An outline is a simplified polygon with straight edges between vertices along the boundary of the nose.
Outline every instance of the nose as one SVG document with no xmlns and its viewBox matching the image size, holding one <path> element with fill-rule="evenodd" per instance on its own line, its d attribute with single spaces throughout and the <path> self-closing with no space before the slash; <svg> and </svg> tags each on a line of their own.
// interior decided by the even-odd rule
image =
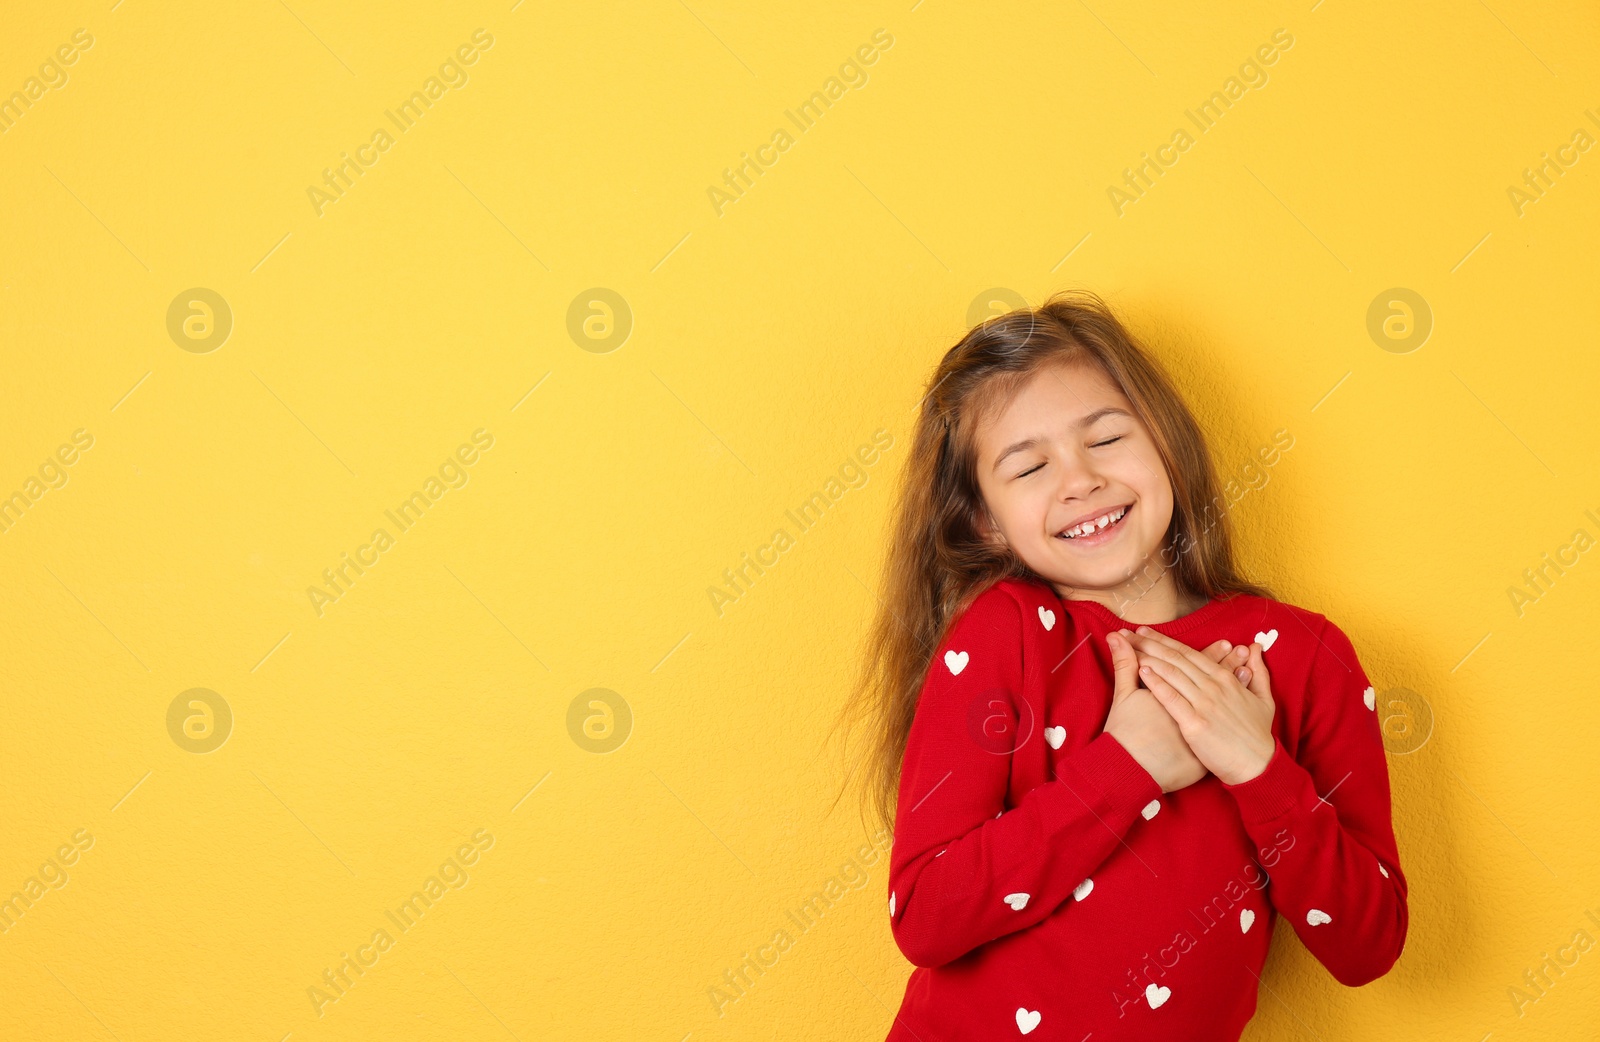
<svg viewBox="0 0 1600 1042">
<path fill-rule="evenodd" d="M 1057 493 L 1061 500 L 1085 499 L 1091 496 L 1106 483 L 1093 465 L 1093 461 L 1080 452 L 1064 458 L 1058 472 L 1060 479 Z"/>
</svg>

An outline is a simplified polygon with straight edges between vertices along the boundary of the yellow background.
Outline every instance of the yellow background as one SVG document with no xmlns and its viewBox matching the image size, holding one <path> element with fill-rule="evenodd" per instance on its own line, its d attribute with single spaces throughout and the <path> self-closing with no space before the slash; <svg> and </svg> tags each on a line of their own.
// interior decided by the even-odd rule
<svg viewBox="0 0 1600 1042">
<path fill-rule="evenodd" d="M 1519 616 L 1507 591 L 1597 513 L 1594 302 L 1600 151 L 1589 151 L 1520 216 L 1506 190 L 1600 111 L 1600 16 L 1583 4 L 1192 3 L 1156 17 L 1142 4 L 547 4 L 122 3 L 10 5 L 0 46 L 0 92 L 16 91 L 80 27 L 95 37 L 69 75 L 0 136 L 1 494 L 10 495 L 81 427 L 95 442 L 0 538 L 3 720 L 0 898 L 16 890 L 79 828 L 94 844 L 0 940 L 5 1037 L 64 1039 L 880 1039 L 910 971 L 888 934 L 882 862 L 719 1018 L 706 993 L 870 838 L 851 811 L 823 812 L 840 768 L 821 738 L 841 700 L 877 579 L 891 489 L 923 379 L 995 286 L 1034 302 L 1071 285 L 1102 291 L 1169 364 L 1212 436 L 1219 470 L 1235 476 L 1279 427 L 1296 442 L 1235 511 L 1249 571 L 1348 631 L 1378 687 L 1412 689 L 1436 717 L 1426 745 L 1391 757 L 1396 832 L 1411 888 L 1411 936 L 1395 970 L 1359 992 L 1338 986 L 1280 925 L 1249 1039 L 1567 1039 L 1600 1017 L 1600 951 L 1586 955 L 1520 1016 L 1508 990 L 1600 912 L 1594 664 L 1600 561 L 1584 556 Z M 720 617 L 707 592 L 880 427 L 896 438 L 883 460 Z M 307 992 L 480 827 L 495 841 L 442 901 L 319 1017 Z M 1119 217 L 1106 191 L 1282 27 L 1295 39 L 1254 88 Z M 306 193 L 480 27 L 495 38 L 453 89 L 319 217 Z M 881 27 L 895 39 L 849 92 L 719 217 L 706 193 Z M 208 354 L 183 350 L 166 330 L 168 304 L 195 286 L 218 292 L 234 311 L 230 338 Z M 571 701 L 596 686 L 617 692 L 634 716 L 627 742 L 609 754 L 582 750 L 566 725 Z M 168 734 L 168 705 L 196 686 L 217 691 L 235 715 L 226 744 L 197 755 Z M 620 349 L 590 352 L 567 334 L 568 306 L 593 286 L 620 293 L 634 320 Z M 1427 301 L 1433 331 L 1418 350 L 1389 352 L 1367 332 L 1368 305 L 1397 286 Z M 478 427 L 495 442 L 409 532 L 384 521 Z M 319 617 L 306 590 L 382 525 L 397 542 Z"/>
</svg>

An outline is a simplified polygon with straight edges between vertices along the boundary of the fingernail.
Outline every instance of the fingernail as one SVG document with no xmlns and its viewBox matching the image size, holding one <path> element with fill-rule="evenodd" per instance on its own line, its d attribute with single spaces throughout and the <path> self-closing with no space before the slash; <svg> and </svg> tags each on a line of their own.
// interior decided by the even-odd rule
<svg viewBox="0 0 1600 1042">
<path fill-rule="evenodd" d="M 1224 651 L 1228 651 L 1232 649 L 1233 645 L 1228 640 L 1224 640 L 1221 642 Z"/>
<path fill-rule="evenodd" d="M 1236 675 L 1243 683 L 1246 673 L 1245 668 L 1241 667 L 1235 670 Z"/>
<path fill-rule="evenodd" d="M 1144 674 L 1148 674 L 1151 672 L 1151 668 L 1147 666 L 1141 666 L 1139 671 Z"/>
</svg>

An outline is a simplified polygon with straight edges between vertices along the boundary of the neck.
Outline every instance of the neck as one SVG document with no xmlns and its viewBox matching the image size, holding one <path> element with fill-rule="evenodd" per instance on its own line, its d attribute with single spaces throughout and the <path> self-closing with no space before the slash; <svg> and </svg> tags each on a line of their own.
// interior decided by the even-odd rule
<svg viewBox="0 0 1600 1042">
<path fill-rule="evenodd" d="M 1203 607 L 1207 600 L 1204 596 L 1186 593 L 1180 590 L 1171 569 L 1161 564 L 1159 557 L 1151 557 L 1143 572 L 1112 588 L 1077 588 L 1054 584 L 1059 595 L 1066 599 L 1093 600 L 1100 603 L 1113 613 L 1133 625 L 1151 625 L 1171 621 Z"/>
</svg>

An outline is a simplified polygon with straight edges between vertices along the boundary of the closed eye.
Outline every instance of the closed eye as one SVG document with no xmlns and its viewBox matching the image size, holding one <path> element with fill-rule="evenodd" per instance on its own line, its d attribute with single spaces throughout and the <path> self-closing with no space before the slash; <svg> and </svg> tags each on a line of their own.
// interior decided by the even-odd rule
<svg viewBox="0 0 1600 1042">
<path fill-rule="evenodd" d="M 1099 447 L 1106 446 L 1121 440 L 1124 436 L 1119 435 L 1107 439 L 1100 442 L 1092 443 L 1090 447 Z M 1035 472 L 1044 466 L 1045 462 L 1041 462 L 1033 467 L 1016 475 L 1017 478 L 1025 477 Z"/>
</svg>

